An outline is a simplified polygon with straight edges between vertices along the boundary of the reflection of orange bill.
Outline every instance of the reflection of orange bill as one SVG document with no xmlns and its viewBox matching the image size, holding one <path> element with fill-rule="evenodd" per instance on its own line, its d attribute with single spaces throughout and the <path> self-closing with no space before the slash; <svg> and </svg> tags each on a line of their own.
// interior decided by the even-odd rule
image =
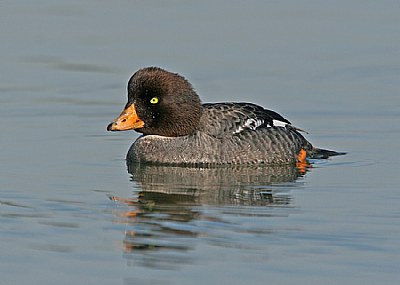
<svg viewBox="0 0 400 285">
<path fill-rule="evenodd" d="M 107 126 L 107 130 L 110 131 L 121 131 L 135 129 L 141 128 L 144 126 L 144 122 L 138 117 L 134 104 L 130 104 L 127 108 L 123 110 L 119 117 L 115 119 L 112 123 Z"/>
</svg>

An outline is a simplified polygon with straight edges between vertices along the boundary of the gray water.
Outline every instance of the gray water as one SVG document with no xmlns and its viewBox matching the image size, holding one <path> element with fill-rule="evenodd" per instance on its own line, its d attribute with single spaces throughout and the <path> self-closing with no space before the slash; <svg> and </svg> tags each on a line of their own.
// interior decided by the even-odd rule
<svg viewBox="0 0 400 285">
<path fill-rule="evenodd" d="M 400 130 L 400 6 L 397 1 L 167 1 L 1 1 L 0 6 L 0 134 L 0 284 L 384 284 L 398 284 L 400 265 L 400 198 L 398 169 Z M 129 146 L 137 136 L 135 132 L 107 133 L 105 127 L 121 110 L 126 100 L 126 83 L 132 73 L 143 66 L 156 65 L 184 75 L 191 81 L 204 102 L 233 101 L 253 102 L 281 113 L 295 125 L 310 132 L 307 136 L 315 146 L 349 152 L 346 156 L 313 162 L 306 174 L 290 167 L 277 168 L 243 167 L 200 169 L 172 167 L 127 167 L 124 159 Z"/>
</svg>

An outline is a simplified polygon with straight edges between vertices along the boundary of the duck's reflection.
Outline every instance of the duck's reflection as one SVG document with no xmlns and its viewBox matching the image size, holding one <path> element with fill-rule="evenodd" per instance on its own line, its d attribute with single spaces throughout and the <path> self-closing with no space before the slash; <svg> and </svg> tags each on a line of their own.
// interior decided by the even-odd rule
<svg viewBox="0 0 400 285">
<path fill-rule="evenodd" d="M 206 168 L 196 168 L 132 164 L 128 166 L 128 170 L 132 175 L 132 181 L 136 182 L 141 191 L 139 197 L 142 202 L 147 203 L 151 202 L 159 204 L 178 204 L 187 203 L 191 204 L 224 205 L 238 204 L 249 205 L 275 205 L 286 204 L 290 201 L 284 199 L 273 190 L 276 185 L 293 182 L 302 174 L 295 166 L 264 167 L 260 166 L 238 166 Z"/>
<path fill-rule="evenodd" d="M 258 211 L 258 215 L 275 215 L 272 209 L 286 207 L 290 207 L 292 201 L 288 191 L 293 185 L 298 185 L 297 179 L 304 174 L 304 169 L 300 170 L 293 166 L 268 167 L 264 166 L 240 166 L 205 168 L 195 168 L 172 166 L 129 164 L 128 169 L 137 190 L 133 199 L 113 198 L 129 205 L 130 210 L 122 214 L 126 219 L 127 229 L 124 241 L 124 248 L 127 258 L 135 264 L 154 267 L 173 268 L 179 264 L 186 263 L 190 260 L 190 252 L 199 236 L 219 239 L 215 229 L 221 227 L 232 230 L 231 238 L 237 229 L 237 225 L 227 222 L 227 215 L 254 215 L 254 206 L 265 211 Z M 256 229 L 267 232 L 267 229 Z M 247 229 L 253 232 L 255 229 Z"/>
</svg>

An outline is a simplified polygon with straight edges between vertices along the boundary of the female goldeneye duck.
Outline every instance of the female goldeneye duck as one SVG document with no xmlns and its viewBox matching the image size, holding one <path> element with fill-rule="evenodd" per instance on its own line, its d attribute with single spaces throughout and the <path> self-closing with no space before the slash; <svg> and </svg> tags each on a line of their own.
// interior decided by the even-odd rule
<svg viewBox="0 0 400 285">
<path fill-rule="evenodd" d="M 138 70 L 130 79 L 128 83 L 128 101 L 120 116 L 107 126 L 107 131 L 135 130 L 143 135 L 138 138 L 129 149 L 127 156 L 128 162 L 139 162 L 169 164 L 199 164 L 203 165 L 214 164 L 292 164 L 305 161 L 306 157 L 326 157 L 342 153 L 314 148 L 290 122 L 277 113 L 251 103 L 212 103 L 202 104 L 198 96 L 189 82 L 183 76 L 155 67 L 149 67 Z"/>
</svg>

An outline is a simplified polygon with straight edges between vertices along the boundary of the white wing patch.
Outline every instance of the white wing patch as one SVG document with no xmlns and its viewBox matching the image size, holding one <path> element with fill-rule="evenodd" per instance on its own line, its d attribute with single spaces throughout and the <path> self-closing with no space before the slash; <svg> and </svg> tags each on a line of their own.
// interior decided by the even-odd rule
<svg viewBox="0 0 400 285">
<path fill-rule="evenodd" d="M 247 119 L 244 123 L 244 124 L 238 127 L 233 133 L 233 134 L 237 134 L 246 129 L 256 130 L 258 127 L 264 124 L 264 120 L 262 119 Z M 289 124 L 288 123 L 278 120 L 273 119 L 272 126 L 271 124 L 267 124 L 267 127 L 273 127 L 271 126 L 280 127 L 285 127 Z"/>
<path fill-rule="evenodd" d="M 273 126 L 280 127 L 286 127 L 287 125 L 287 123 L 279 120 L 275 120 L 274 118 L 273 122 Z"/>
<path fill-rule="evenodd" d="M 245 129 L 257 130 L 256 129 L 256 128 L 264 124 L 264 120 L 262 119 L 247 119 L 242 126 L 240 126 L 232 133 L 235 134 L 239 133 Z"/>
</svg>

